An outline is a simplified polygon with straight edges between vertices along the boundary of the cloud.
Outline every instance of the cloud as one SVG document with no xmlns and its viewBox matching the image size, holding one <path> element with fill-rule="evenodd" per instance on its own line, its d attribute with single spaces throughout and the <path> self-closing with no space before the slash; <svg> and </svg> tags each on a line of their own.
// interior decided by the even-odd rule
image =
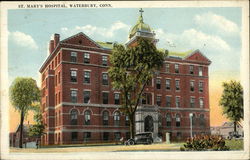
<svg viewBox="0 0 250 160">
<path fill-rule="evenodd" d="M 174 50 L 183 50 L 196 49 L 200 49 L 204 47 L 204 46 L 213 48 L 213 50 L 218 50 L 229 51 L 230 49 L 230 47 L 226 41 L 225 41 L 220 37 L 216 35 L 210 35 L 197 30 L 192 28 L 192 29 L 185 30 L 180 34 L 173 34 L 164 32 L 164 30 L 162 29 L 158 29 L 155 31 L 157 36 L 160 40 L 160 47 L 165 47 L 170 48 Z"/>
<path fill-rule="evenodd" d="M 222 33 L 228 35 L 233 35 L 238 34 L 240 33 L 240 29 L 237 24 L 229 20 L 222 16 L 215 14 L 211 12 L 207 12 L 209 13 L 200 14 L 202 15 L 197 15 L 194 17 L 194 21 L 197 25 L 201 27 L 205 27 L 213 30 L 217 32 L 218 33 Z"/>
<path fill-rule="evenodd" d="M 83 32 L 87 35 L 91 36 L 95 35 L 96 36 L 101 36 L 107 38 L 114 38 L 117 32 L 122 30 L 128 32 L 130 28 L 130 26 L 120 21 L 116 21 L 118 22 L 113 23 L 109 28 L 101 27 L 90 25 L 89 24 L 84 26 L 75 26 L 74 28 L 70 29 L 66 27 L 62 28 L 61 29 L 61 33 L 66 36 L 70 36 L 79 32 Z"/>
<path fill-rule="evenodd" d="M 32 37 L 29 35 L 19 31 L 14 31 L 16 32 L 8 32 L 9 36 L 9 39 L 15 43 L 16 45 L 27 48 L 32 49 L 38 49 L 38 46 Z"/>
</svg>

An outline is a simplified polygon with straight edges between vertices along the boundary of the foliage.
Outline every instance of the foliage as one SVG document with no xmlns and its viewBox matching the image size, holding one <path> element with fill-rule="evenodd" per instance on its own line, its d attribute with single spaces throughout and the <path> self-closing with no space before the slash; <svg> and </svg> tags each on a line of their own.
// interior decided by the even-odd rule
<svg viewBox="0 0 250 160">
<path fill-rule="evenodd" d="M 243 141 L 243 139 L 232 139 L 230 140 L 225 140 L 226 144 L 226 146 L 230 147 L 231 150 L 243 150 L 243 144 L 244 146 Z"/>
<path fill-rule="evenodd" d="M 112 81 L 112 85 L 115 90 L 119 90 L 121 93 L 121 100 L 122 110 L 125 114 L 129 116 L 131 137 L 135 136 L 134 135 L 134 115 L 137 108 L 140 102 L 141 96 L 146 85 L 152 78 L 156 72 L 158 70 L 162 67 L 165 57 L 165 53 L 157 50 L 155 45 L 150 41 L 145 39 L 139 38 L 136 46 L 126 48 L 125 46 L 119 44 L 115 44 L 112 53 L 110 57 L 110 61 L 112 65 L 108 71 L 110 77 Z"/>
<path fill-rule="evenodd" d="M 22 148 L 22 142 L 23 126 L 24 118 L 27 114 L 28 110 L 30 110 L 31 106 L 36 102 L 40 100 L 40 93 L 39 89 L 36 84 L 36 81 L 31 78 L 23 78 L 19 77 L 14 80 L 10 88 L 10 99 L 11 103 L 14 107 L 20 114 L 20 135 L 19 139 L 20 139 L 19 143 L 19 147 Z"/>
<path fill-rule="evenodd" d="M 233 81 L 232 80 L 228 83 L 224 82 L 223 85 L 224 89 L 219 103 L 223 108 L 223 114 L 227 116 L 230 120 L 234 122 L 234 130 L 236 133 L 236 125 L 242 118 L 243 120 L 243 88 L 240 83 L 241 82 Z"/>
<path fill-rule="evenodd" d="M 220 151 L 227 150 L 231 149 L 227 146 L 226 145 L 225 140 L 222 136 L 206 135 L 202 135 L 200 136 L 196 136 L 192 138 L 188 138 L 185 144 L 184 143 L 184 147 L 181 147 L 180 150 L 193 151 L 200 151 L 211 150 Z"/>
<path fill-rule="evenodd" d="M 33 125 L 29 128 L 29 133 L 28 131 L 29 136 L 34 136 L 40 138 L 44 132 L 45 127 L 42 121 L 42 114 L 40 109 L 40 105 L 39 104 L 41 103 L 36 104 L 36 105 L 32 107 L 32 109 L 35 113 L 33 119 L 34 117 L 35 124 Z"/>
</svg>

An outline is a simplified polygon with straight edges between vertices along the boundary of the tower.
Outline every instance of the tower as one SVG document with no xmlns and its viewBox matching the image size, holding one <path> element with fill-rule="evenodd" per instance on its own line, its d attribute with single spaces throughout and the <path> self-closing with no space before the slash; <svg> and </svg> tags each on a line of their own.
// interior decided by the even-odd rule
<svg viewBox="0 0 250 160">
<path fill-rule="evenodd" d="M 136 42 L 139 37 L 151 40 L 155 45 L 158 41 L 158 39 L 155 39 L 155 34 L 152 29 L 148 24 L 144 23 L 143 16 L 143 12 L 144 12 L 141 7 L 140 11 L 139 9 L 140 15 L 136 23 L 131 29 L 129 33 L 128 41 L 126 42 L 126 46 L 133 46 L 137 44 Z"/>
</svg>

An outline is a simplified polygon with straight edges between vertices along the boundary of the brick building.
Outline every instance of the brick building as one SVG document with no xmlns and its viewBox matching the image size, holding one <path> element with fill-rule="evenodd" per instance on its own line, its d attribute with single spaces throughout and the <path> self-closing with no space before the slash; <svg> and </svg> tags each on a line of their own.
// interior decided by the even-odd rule
<svg viewBox="0 0 250 160">
<path fill-rule="evenodd" d="M 83 143 L 102 142 L 110 142 L 118 140 L 122 137 L 129 137 L 129 124 L 128 117 L 120 111 L 120 96 L 119 92 L 112 89 L 111 83 L 107 73 L 108 67 L 110 66 L 109 59 L 113 44 L 109 42 L 95 42 L 82 32 L 60 41 L 60 34 L 54 34 L 54 39 L 50 41 L 49 50 L 50 54 L 42 65 L 39 71 L 42 75 L 42 82 L 41 86 L 42 92 L 42 104 L 43 120 L 46 125 L 45 131 L 46 133 L 42 138 L 43 145 L 56 144 Z M 146 87 L 143 95 L 142 102 L 135 115 L 136 133 L 147 131 L 153 132 L 155 137 L 159 136 L 165 139 L 165 133 L 169 132 L 172 139 L 182 139 L 190 135 L 190 118 L 188 114 L 193 113 L 193 134 L 209 133 L 210 128 L 209 115 L 208 67 L 211 62 L 198 50 L 192 52 L 180 53 L 169 52 L 162 68 L 152 80 L 151 84 Z M 158 40 L 154 38 L 155 34 L 149 26 L 143 22 L 142 12 L 136 24 L 131 30 L 129 34 L 129 39 L 126 44 L 128 46 L 136 45 L 136 38 L 141 37 L 149 38 L 156 43 Z"/>
</svg>

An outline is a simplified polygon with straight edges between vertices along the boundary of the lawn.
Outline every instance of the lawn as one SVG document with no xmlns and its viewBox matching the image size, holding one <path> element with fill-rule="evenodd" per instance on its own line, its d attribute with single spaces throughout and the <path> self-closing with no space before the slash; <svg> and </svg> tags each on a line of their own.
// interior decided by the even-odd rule
<svg viewBox="0 0 250 160">
<path fill-rule="evenodd" d="M 230 150 L 243 150 L 243 146 L 244 144 L 242 138 L 241 140 L 237 140 L 233 139 L 231 140 L 226 140 L 226 146 L 230 147 Z"/>
</svg>

